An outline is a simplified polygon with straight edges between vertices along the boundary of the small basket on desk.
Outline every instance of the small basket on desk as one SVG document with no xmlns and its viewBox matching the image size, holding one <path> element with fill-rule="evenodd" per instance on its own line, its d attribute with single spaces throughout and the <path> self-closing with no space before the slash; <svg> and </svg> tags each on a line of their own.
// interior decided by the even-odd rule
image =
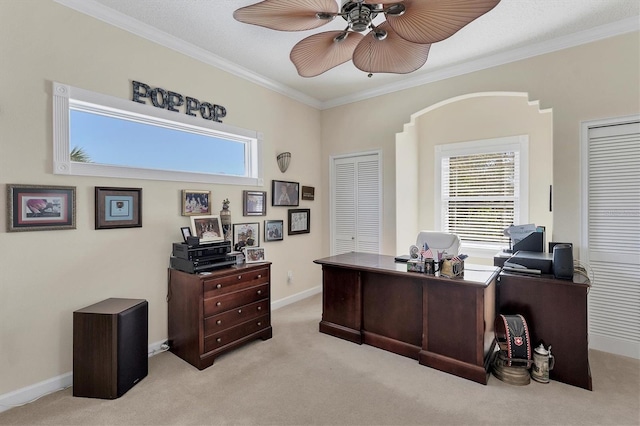
<svg viewBox="0 0 640 426">
<path fill-rule="evenodd" d="M 451 258 L 446 258 L 442 260 L 440 270 L 440 275 L 446 277 L 451 278 L 465 275 L 464 274 L 464 260 L 457 257 Z"/>
</svg>

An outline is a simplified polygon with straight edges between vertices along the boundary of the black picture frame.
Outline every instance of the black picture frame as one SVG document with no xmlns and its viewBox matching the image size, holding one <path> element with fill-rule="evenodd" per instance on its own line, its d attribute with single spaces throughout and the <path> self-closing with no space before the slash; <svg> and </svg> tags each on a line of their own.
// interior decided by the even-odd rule
<svg viewBox="0 0 640 426">
<path fill-rule="evenodd" d="M 310 209 L 288 209 L 288 235 L 294 235 L 301 234 L 310 233 Z"/>
<path fill-rule="evenodd" d="M 186 244 L 188 236 L 189 237 L 192 236 L 191 232 L 191 228 L 188 226 L 186 227 L 181 227 L 181 233 L 184 241 Z"/>
<path fill-rule="evenodd" d="M 284 220 L 264 220 L 264 242 L 277 241 L 282 241 L 284 236 Z"/>
<path fill-rule="evenodd" d="M 272 180 L 272 206 L 299 206 L 299 183 L 286 181 Z"/>
<path fill-rule="evenodd" d="M 103 229 L 126 228 L 142 227 L 142 188 L 101 187 L 95 187 L 95 229 Z"/>
<path fill-rule="evenodd" d="M 259 191 L 243 190 L 243 216 L 265 216 L 266 212 L 267 198 L 266 191 Z"/>
<path fill-rule="evenodd" d="M 64 186 L 7 184 L 7 232 L 34 231 L 57 230 L 76 229 L 76 187 Z"/>
</svg>

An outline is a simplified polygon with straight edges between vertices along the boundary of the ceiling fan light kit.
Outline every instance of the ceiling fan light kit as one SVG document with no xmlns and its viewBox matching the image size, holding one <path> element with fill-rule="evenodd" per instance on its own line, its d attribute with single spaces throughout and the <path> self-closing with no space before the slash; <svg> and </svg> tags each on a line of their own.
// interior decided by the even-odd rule
<svg viewBox="0 0 640 426">
<path fill-rule="evenodd" d="M 238 9 L 234 13 L 234 18 L 241 22 L 282 31 L 301 31 L 314 29 L 333 21 L 335 17 L 342 17 L 347 23 L 345 30 L 335 30 L 318 33 L 305 38 L 296 44 L 289 57 L 302 77 L 314 77 L 350 60 L 359 69 L 367 73 L 371 77 L 373 73 L 387 73 L 406 74 L 417 70 L 425 64 L 431 45 L 452 36 L 463 27 L 494 8 L 501 0 L 405 0 L 401 1 L 369 0 L 343 0 L 340 8 L 336 0 L 266 0 Z M 381 13 L 386 20 L 377 25 L 372 22 Z"/>
</svg>

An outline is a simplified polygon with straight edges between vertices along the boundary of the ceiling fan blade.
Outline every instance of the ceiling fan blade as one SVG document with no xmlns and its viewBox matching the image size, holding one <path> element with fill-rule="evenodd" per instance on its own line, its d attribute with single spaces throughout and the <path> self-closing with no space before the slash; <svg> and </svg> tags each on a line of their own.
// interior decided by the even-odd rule
<svg viewBox="0 0 640 426">
<path fill-rule="evenodd" d="M 299 74 L 303 77 L 313 77 L 321 74 L 337 66 L 350 60 L 354 50 L 364 36 L 356 32 L 349 32 L 347 37 L 338 42 L 333 40 L 345 32 L 340 30 L 319 33 L 308 37 L 302 40 L 295 45 L 291 51 L 290 58 L 296 67 Z"/>
<path fill-rule="evenodd" d="M 368 4 L 386 4 L 403 3 L 403 0 L 364 0 L 363 3 Z"/>
<path fill-rule="evenodd" d="M 340 11 L 335 0 L 265 0 L 258 3 L 237 9 L 233 14 L 234 18 L 241 22 L 260 26 L 275 30 L 288 31 L 302 31 L 317 28 L 331 21 L 335 15 Z M 317 13 L 323 13 L 330 17 L 323 19 L 317 17 Z"/>
<path fill-rule="evenodd" d="M 401 15 L 387 15 L 386 19 L 400 37 L 413 42 L 423 44 L 439 42 L 453 35 L 463 27 L 492 9 L 498 4 L 501 0 L 404 0 L 405 12 Z"/>
<path fill-rule="evenodd" d="M 418 69 L 424 65 L 427 59 L 431 44 L 421 44 L 413 43 L 402 38 L 395 32 L 387 22 L 384 22 L 375 29 L 387 31 L 387 36 L 382 40 L 376 39 L 373 35 L 373 31 L 367 34 L 357 46 L 353 55 L 353 61 L 355 66 L 361 70 L 370 73 L 389 73 L 404 74 L 412 72 Z"/>
</svg>

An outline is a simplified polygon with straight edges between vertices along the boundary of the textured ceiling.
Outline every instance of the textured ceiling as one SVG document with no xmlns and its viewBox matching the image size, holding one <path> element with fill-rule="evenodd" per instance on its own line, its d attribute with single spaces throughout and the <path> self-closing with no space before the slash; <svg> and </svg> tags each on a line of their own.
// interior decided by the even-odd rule
<svg viewBox="0 0 640 426">
<path fill-rule="evenodd" d="M 55 0 L 60 3 L 211 63 L 319 107 L 338 104 L 446 77 L 625 32 L 636 31 L 640 28 L 640 0 L 503 0 L 492 10 L 467 26 L 450 38 L 432 46 L 427 63 L 419 70 L 408 75 L 376 74 L 371 78 L 348 62 L 317 77 L 305 78 L 299 76 L 289 58 L 290 49 L 304 37 L 320 32 L 344 28 L 345 22 L 339 18 L 315 30 L 296 32 L 281 32 L 237 22 L 232 16 L 234 10 L 259 1 L 249 0 Z"/>
</svg>

